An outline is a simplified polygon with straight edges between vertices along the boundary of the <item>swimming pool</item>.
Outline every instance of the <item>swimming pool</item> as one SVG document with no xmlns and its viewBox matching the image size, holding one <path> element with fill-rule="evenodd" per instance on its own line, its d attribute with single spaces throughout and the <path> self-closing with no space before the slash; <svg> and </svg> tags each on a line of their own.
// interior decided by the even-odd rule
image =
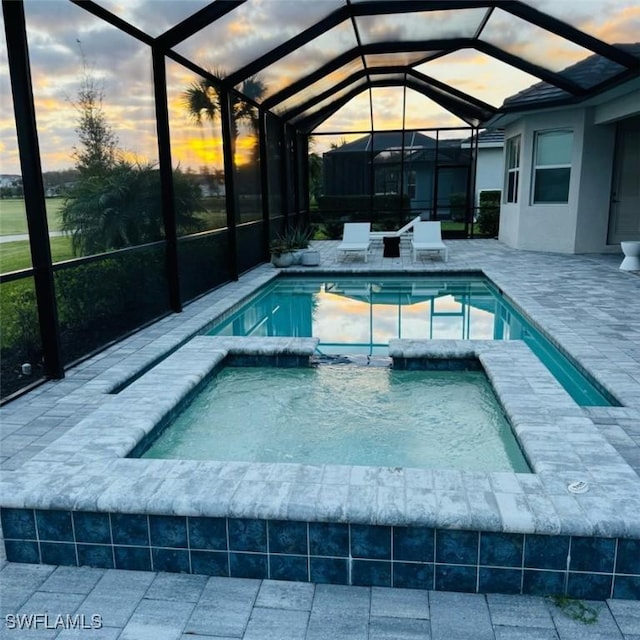
<svg viewBox="0 0 640 640">
<path fill-rule="evenodd" d="M 582 406 L 617 406 L 617 402 L 594 381 L 589 378 L 522 315 L 486 277 L 478 275 L 411 276 L 368 275 L 364 276 L 332 274 L 314 277 L 282 275 L 263 287 L 241 306 L 217 321 L 210 330 L 208 335 L 318 337 L 320 353 L 370 356 L 387 354 L 389 339 L 523 340 L 527 344 L 576 402 Z"/>
<path fill-rule="evenodd" d="M 361 465 L 397 468 L 454 469 L 470 471 L 505 471 L 528 472 L 529 468 L 484 372 L 479 370 L 395 370 L 389 367 L 346 364 L 322 364 L 314 367 L 224 367 L 162 433 L 142 457 L 147 458 L 221 460 L 241 462 Z"/>
</svg>

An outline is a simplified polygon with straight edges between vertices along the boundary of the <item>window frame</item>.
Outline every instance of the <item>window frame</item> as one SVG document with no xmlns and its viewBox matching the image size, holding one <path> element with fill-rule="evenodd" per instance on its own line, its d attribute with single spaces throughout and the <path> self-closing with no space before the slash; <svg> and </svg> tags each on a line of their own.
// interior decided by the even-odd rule
<svg viewBox="0 0 640 640">
<path fill-rule="evenodd" d="M 572 163 L 571 157 L 574 133 L 573 128 L 562 127 L 558 128 L 534 131 L 531 186 L 530 195 L 530 205 L 544 205 L 567 204 L 569 201 Z M 546 135 L 560 133 L 570 134 L 569 158 L 568 162 L 562 162 L 551 164 L 538 164 L 538 158 L 539 142 L 540 138 Z M 536 199 L 536 188 L 539 172 L 553 170 L 564 169 L 569 170 L 565 199 L 551 200 L 544 200 Z"/>
<path fill-rule="evenodd" d="M 505 166 L 504 189 L 503 191 L 505 204 L 518 204 L 518 195 L 520 183 L 520 168 L 522 143 L 521 142 L 521 133 L 507 139 L 505 147 Z"/>
</svg>

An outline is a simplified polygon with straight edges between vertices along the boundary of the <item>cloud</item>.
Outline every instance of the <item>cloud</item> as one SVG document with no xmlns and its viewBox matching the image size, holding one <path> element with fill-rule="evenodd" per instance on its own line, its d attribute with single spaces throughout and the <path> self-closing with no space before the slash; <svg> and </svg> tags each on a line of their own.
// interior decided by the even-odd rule
<svg viewBox="0 0 640 640">
<path fill-rule="evenodd" d="M 613 44 L 638 42 L 640 35 L 640 6 L 629 6 L 620 9 L 618 12 L 612 12 L 605 15 L 604 19 L 601 17 L 596 18 L 591 14 L 584 22 L 585 31 L 586 30 L 607 42 Z"/>
<path fill-rule="evenodd" d="M 72 166 L 72 149 L 78 142 L 75 130 L 77 114 L 72 104 L 83 79 L 83 53 L 88 69 L 104 91 L 104 109 L 125 150 L 153 160 L 157 155 L 151 60 L 149 48 L 66 0 L 27 0 L 25 7 L 41 149 L 45 171 Z M 344 5 L 344 0 L 253 0 L 238 7 L 177 48 L 192 53 L 201 66 L 220 66 L 232 71 L 262 55 Z M 467 50 L 453 53 L 418 67 L 423 72 L 498 107 L 506 97 L 535 83 L 538 79 L 475 51 Z M 636 0 L 530 0 L 535 7 L 609 42 L 637 41 L 640 30 L 640 8 Z M 380 19 L 358 18 L 365 40 L 386 38 L 413 39 L 467 35 L 484 13 L 484 9 L 412 13 Z M 485 30 L 484 37 L 508 49 L 562 68 L 586 52 L 530 26 L 501 9 L 496 9 Z M 267 96 L 316 69 L 356 45 L 351 20 L 347 20 L 265 69 L 259 76 L 268 87 Z M 190 123 L 179 95 L 193 79 L 193 74 L 176 63 L 167 61 L 173 161 L 191 164 L 210 158 L 217 163 L 220 158 L 201 141 L 214 135 L 210 126 L 200 129 Z M 99 0 L 101 6 L 155 36 L 204 7 L 205 0 Z M 0 49 L 0 100 L 3 116 L 0 127 L 4 172 L 19 173 L 16 137 L 12 114 L 5 52 Z M 369 91 L 363 91 L 330 118 L 318 131 L 370 130 Z M 457 124 L 457 120 L 419 98 L 411 97 L 406 125 L 420 127 Z M 376 91 L 376 127 L 399 127 L 401 113 L 399 100 Z M 328 76 L 307 90 L 309 97 L 336 84 L 344 75 L 362 67 L 359 59 Z M 408 62 L 413 54 L 401 54 Z"/>
<path fill-rule="evenodd" d="M 153 36 L 159 35 L 185 19 L 202 8 L 205 3 L 201 0 L 100 0 L 99 4 L 119 17 Z"/>
<path fill-rule="evenodd" d="M 539 79 L 474 49 L 457 51 L 437 59 L 418 66 L 417 70 L 440 81 L 496 107 L 500 106 L 505 98 L 536 83 Z"/>
<path fill-rule="evenodd" d="M 300 2 L 300 0 L 279 0 L 275 3 L 271 0 L 255 0 L 238 7 L 180 44 L 176 46 L 176 50 L 187 57 L 191 57 L 206 69 L 223 68 L 229 73 L 236 71 L 250 62 L 262 56 L 302 31 L 327 15 L 332 9 L 342 5 L 342 0 L 324 0 L 320 2 Z"/>
</svg>

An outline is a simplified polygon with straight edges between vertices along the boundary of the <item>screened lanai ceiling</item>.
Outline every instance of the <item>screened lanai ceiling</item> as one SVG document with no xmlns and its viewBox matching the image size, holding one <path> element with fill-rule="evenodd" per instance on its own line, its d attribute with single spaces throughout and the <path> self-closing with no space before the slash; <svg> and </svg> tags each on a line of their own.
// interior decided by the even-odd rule
<svg viewBox="0 0 640 640">
<path fill-rule="evenodd" d="M 395 97 L 404 104 L 418 95 L 454 115 L 462 124 L 478 126 L 495 115 L 506 98 L 539 81 L 553 90 L 538 95 L 539 105 L 578 102 L 640 74 L 640 58 L 625 34 L 640 33 L 640 9 L 636 0 L 409 0 L 218 0 L 211 2 L 193 0 L 102 0 L 91 2 L 73 0 L 78 6 L 138 31 L 140 36 L 164 50 L 169 56 L 197 71 L 222 78 L 224 83 L 241 91 L 248 79 L 258 79 L 262 89 L 252 100 L 291 122 L 301 131 L 313 132 L 332 115 L 355 100 L 361 110 L 369 105 L 369 128 L 374 130 L 375 96 L 394 96 L 379 90 L 396 88 Z M 590 58 L 597 73 L 574 73 L 571 67 Z M 513 101 L 502 110 L 523 108 L 523 102 Z M 478 74 L 484 74 L 485 83 L 478 82 Z"/>
</svg>

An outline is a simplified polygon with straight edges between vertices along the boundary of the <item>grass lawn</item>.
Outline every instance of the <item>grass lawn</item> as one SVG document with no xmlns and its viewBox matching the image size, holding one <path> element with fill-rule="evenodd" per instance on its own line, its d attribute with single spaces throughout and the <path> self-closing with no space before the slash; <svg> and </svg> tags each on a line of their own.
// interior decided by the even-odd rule
<svg viewBox="0 0 640 640">
<path fill-rule="evenodd" d="M 0 272 L 5 273 L 22 269 L 29 268 L 32 266 L 28 241 L 14 241 L 16 242 L 0 243 Z M 70 237 L 63 236 L 50 238 L 52 256 L 54 262 L 70 259 L 74 257 Z"/>
<path fill-rule="evenodd" d="M 0 235 L 10 235 L 27 233 L 27 223 L 24 199 L 15 199 L 0 199 Z M 59 212 L 64 200 L 61 198 L 46 198 L 46 205 L 49 231 L 56 231 L 60 230 L 60 219 Z"/>
</svg>

